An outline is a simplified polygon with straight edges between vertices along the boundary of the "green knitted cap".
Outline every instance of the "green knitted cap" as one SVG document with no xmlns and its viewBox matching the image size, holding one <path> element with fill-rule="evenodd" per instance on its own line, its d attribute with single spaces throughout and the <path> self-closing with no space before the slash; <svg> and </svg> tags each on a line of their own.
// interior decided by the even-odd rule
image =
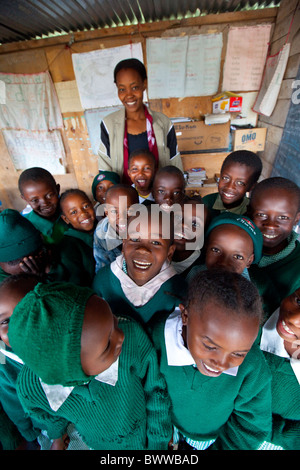
<svg viewBox="0 0 300 470">
<path fill-rule="evenodd" d="M 31 222 L 21 215 L 18 211 L 11 209 L 6 209 L 0 213 L 0 262 L 6 262 L 16 260 L 30 254 L 39 249 L 42 245 L 43 241 L 40 233 Z"/>
<path fill-rule="evenodd" d="M 44 382 L 48 384 L 60 384 L 66 386 L 74 386 L 91 380 L 91 376 L 86 375 L 82 369 L 80 356 L 81 350 L 81 337 L 84 314 L 87 301 L 95 293 L 92 289 L 62 282 L 54 282 L 47 284 L 38 283 L 16 306 L 10 319 L 8 336 L 10 344 L 13 350 L 34 373 Z"/>
<path fill-rule="evenodd" d="M 253 263 L 258 263 L 260 260 L 262 255 L 263 241 L 262 233 L 261 232 L 251 219 L 243 215 L 239 215 L 232 213 L 228 212 L 224 212 L 213 219 L 206 233 L 206 238 L 214 228 L 220 225 L 227 224 L 232 224 L 237 226 L 243 229 L 248 233 L 252 240 L 254 249 L 254 259 Z"/>
<path fill-rule="evenodd" d="M 100 171 L 95 177 L 92 184 L 92 193 L 95 200 L 96 198 L 96 188 L 98 184 L 102 181 L 106 180 L 110 181 L 114 184 L 119 184 L 120 182 L 120 177 L 116 172 L 106 171 Z"/>
</svg>

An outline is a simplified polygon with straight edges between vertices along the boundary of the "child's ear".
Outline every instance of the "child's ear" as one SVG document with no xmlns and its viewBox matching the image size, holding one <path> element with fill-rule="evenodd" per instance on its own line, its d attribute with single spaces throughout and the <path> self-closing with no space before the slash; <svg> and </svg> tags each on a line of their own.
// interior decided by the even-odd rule
<svg viewBox="0 0 300 470">
<path fill-rule="evenodd" d="M 254 252 L 249 258 L 247 264 L 246 263 L 246 268 L 249 268 L 253 262 L 254 260 Z"/>
<path fill-rule="evenodd" d="M 295 219 L 295 225 L 297 225 L 300 219 L 300 212 L 298 212 Z"/>
<path fill-rule="evenodd" d="M 181 311 L 182 324 L 186 326 L 188 321 L 188 314 L 186 308 L 183 304 L 180 303 L 179 305 L 180 313 Z"/>
<path fill-rule="evenodd" d="M 65 215 L 61 214 L 61 217 L 64 222 L 68 224 L 70 224 L 69 220 L 68 219 Z"/>
<path fill-rule="evenodd" d="M 177 245 L 173 244 L 171 245 L 170 246 L 168 252 L 167 259 L 170 263 L 172 261 L 173 255 L 175 251 L 176 247 L 176 246 Z"/>
</svg>

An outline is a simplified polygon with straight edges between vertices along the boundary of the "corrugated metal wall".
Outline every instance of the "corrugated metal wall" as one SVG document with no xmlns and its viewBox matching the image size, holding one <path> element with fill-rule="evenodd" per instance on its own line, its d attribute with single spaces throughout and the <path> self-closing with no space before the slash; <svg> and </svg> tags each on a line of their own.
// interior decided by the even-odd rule
<svg viewBox="0 0 300 470">
<path fill-rule="evenodd" d="M 56 33 L 67 33 L 98 28 L 109 27 L 179 18 L 189 15 L 220 13 L 236 11 L 249 7 L 257 6 L 261 8 L 272 6 L 279 6 L 281 0 L 250 0 L 246 1 L 240 0 L 0 0 L 0 44 L 31 39 Z"/>
</svg>

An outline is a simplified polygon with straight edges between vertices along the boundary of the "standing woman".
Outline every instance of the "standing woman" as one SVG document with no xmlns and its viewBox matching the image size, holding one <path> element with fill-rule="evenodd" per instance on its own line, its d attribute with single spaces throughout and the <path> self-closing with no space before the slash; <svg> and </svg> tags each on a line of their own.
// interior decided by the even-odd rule
<svg viewBox="0 0 300 470">
<path fill-rule="evenodd" d="M 143 104 L 143 93 L 147 86 L 147 74 L 144 64 L 137 59 L 132 58 L 123 60 L 117 64 L 114 70 L 114 79 L 118 92 L 118 96 L 124 107 L 120 110 L 110 114 L 103 119 L 100 126 L 99 170 L 115 171 L 120 175 L 124 182 L 131 184 L 127 172 L 129 155 L 133 150 L 148 149 L 154 154 L 157 168 L 169 165 L 174 165 L 182 169 L 181 157 L 178 151 L 177 142 L 174 126 L 168 117 L 162 113 L 152 111 Z"/>
</svg>

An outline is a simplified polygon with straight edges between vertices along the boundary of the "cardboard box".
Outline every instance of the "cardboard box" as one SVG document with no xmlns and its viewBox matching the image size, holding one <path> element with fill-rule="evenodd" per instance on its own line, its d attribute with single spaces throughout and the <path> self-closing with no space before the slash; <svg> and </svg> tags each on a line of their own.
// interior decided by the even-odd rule
<svg viewBox="0 0 300 470">
<path fill-rule="evenodd" d="M 174 124 L 179 151 L 183 154 L 187 154 L 200 153 L 206 151 L 212 152 L 215 151 L 227 151 L 229 147 L 230 126 L 230 122 L 223 124 L 206 125 L 203 121 L 191 121 L 189 122 L 178 122 Z"/>
<path fill-rule="evenodd" d="M 228 112 L 241 112 L 242 110 L 242 103 L 243 99 L 242 96 L 236 95 L 232 93 L 228 92 L 225 92 L 220 95 L 219 95 L 212 99 L 213 113 L 214 114 L 218 114 Z"/>
<path fill-rule="evenodd" d="M 233 131 L 233 150 L 250 150 L 254 152 L 263 151 L 265 147 L 266 136 L 267 128 L 254 128 L 250 129 L 241 129 Z"/>
</svg>

